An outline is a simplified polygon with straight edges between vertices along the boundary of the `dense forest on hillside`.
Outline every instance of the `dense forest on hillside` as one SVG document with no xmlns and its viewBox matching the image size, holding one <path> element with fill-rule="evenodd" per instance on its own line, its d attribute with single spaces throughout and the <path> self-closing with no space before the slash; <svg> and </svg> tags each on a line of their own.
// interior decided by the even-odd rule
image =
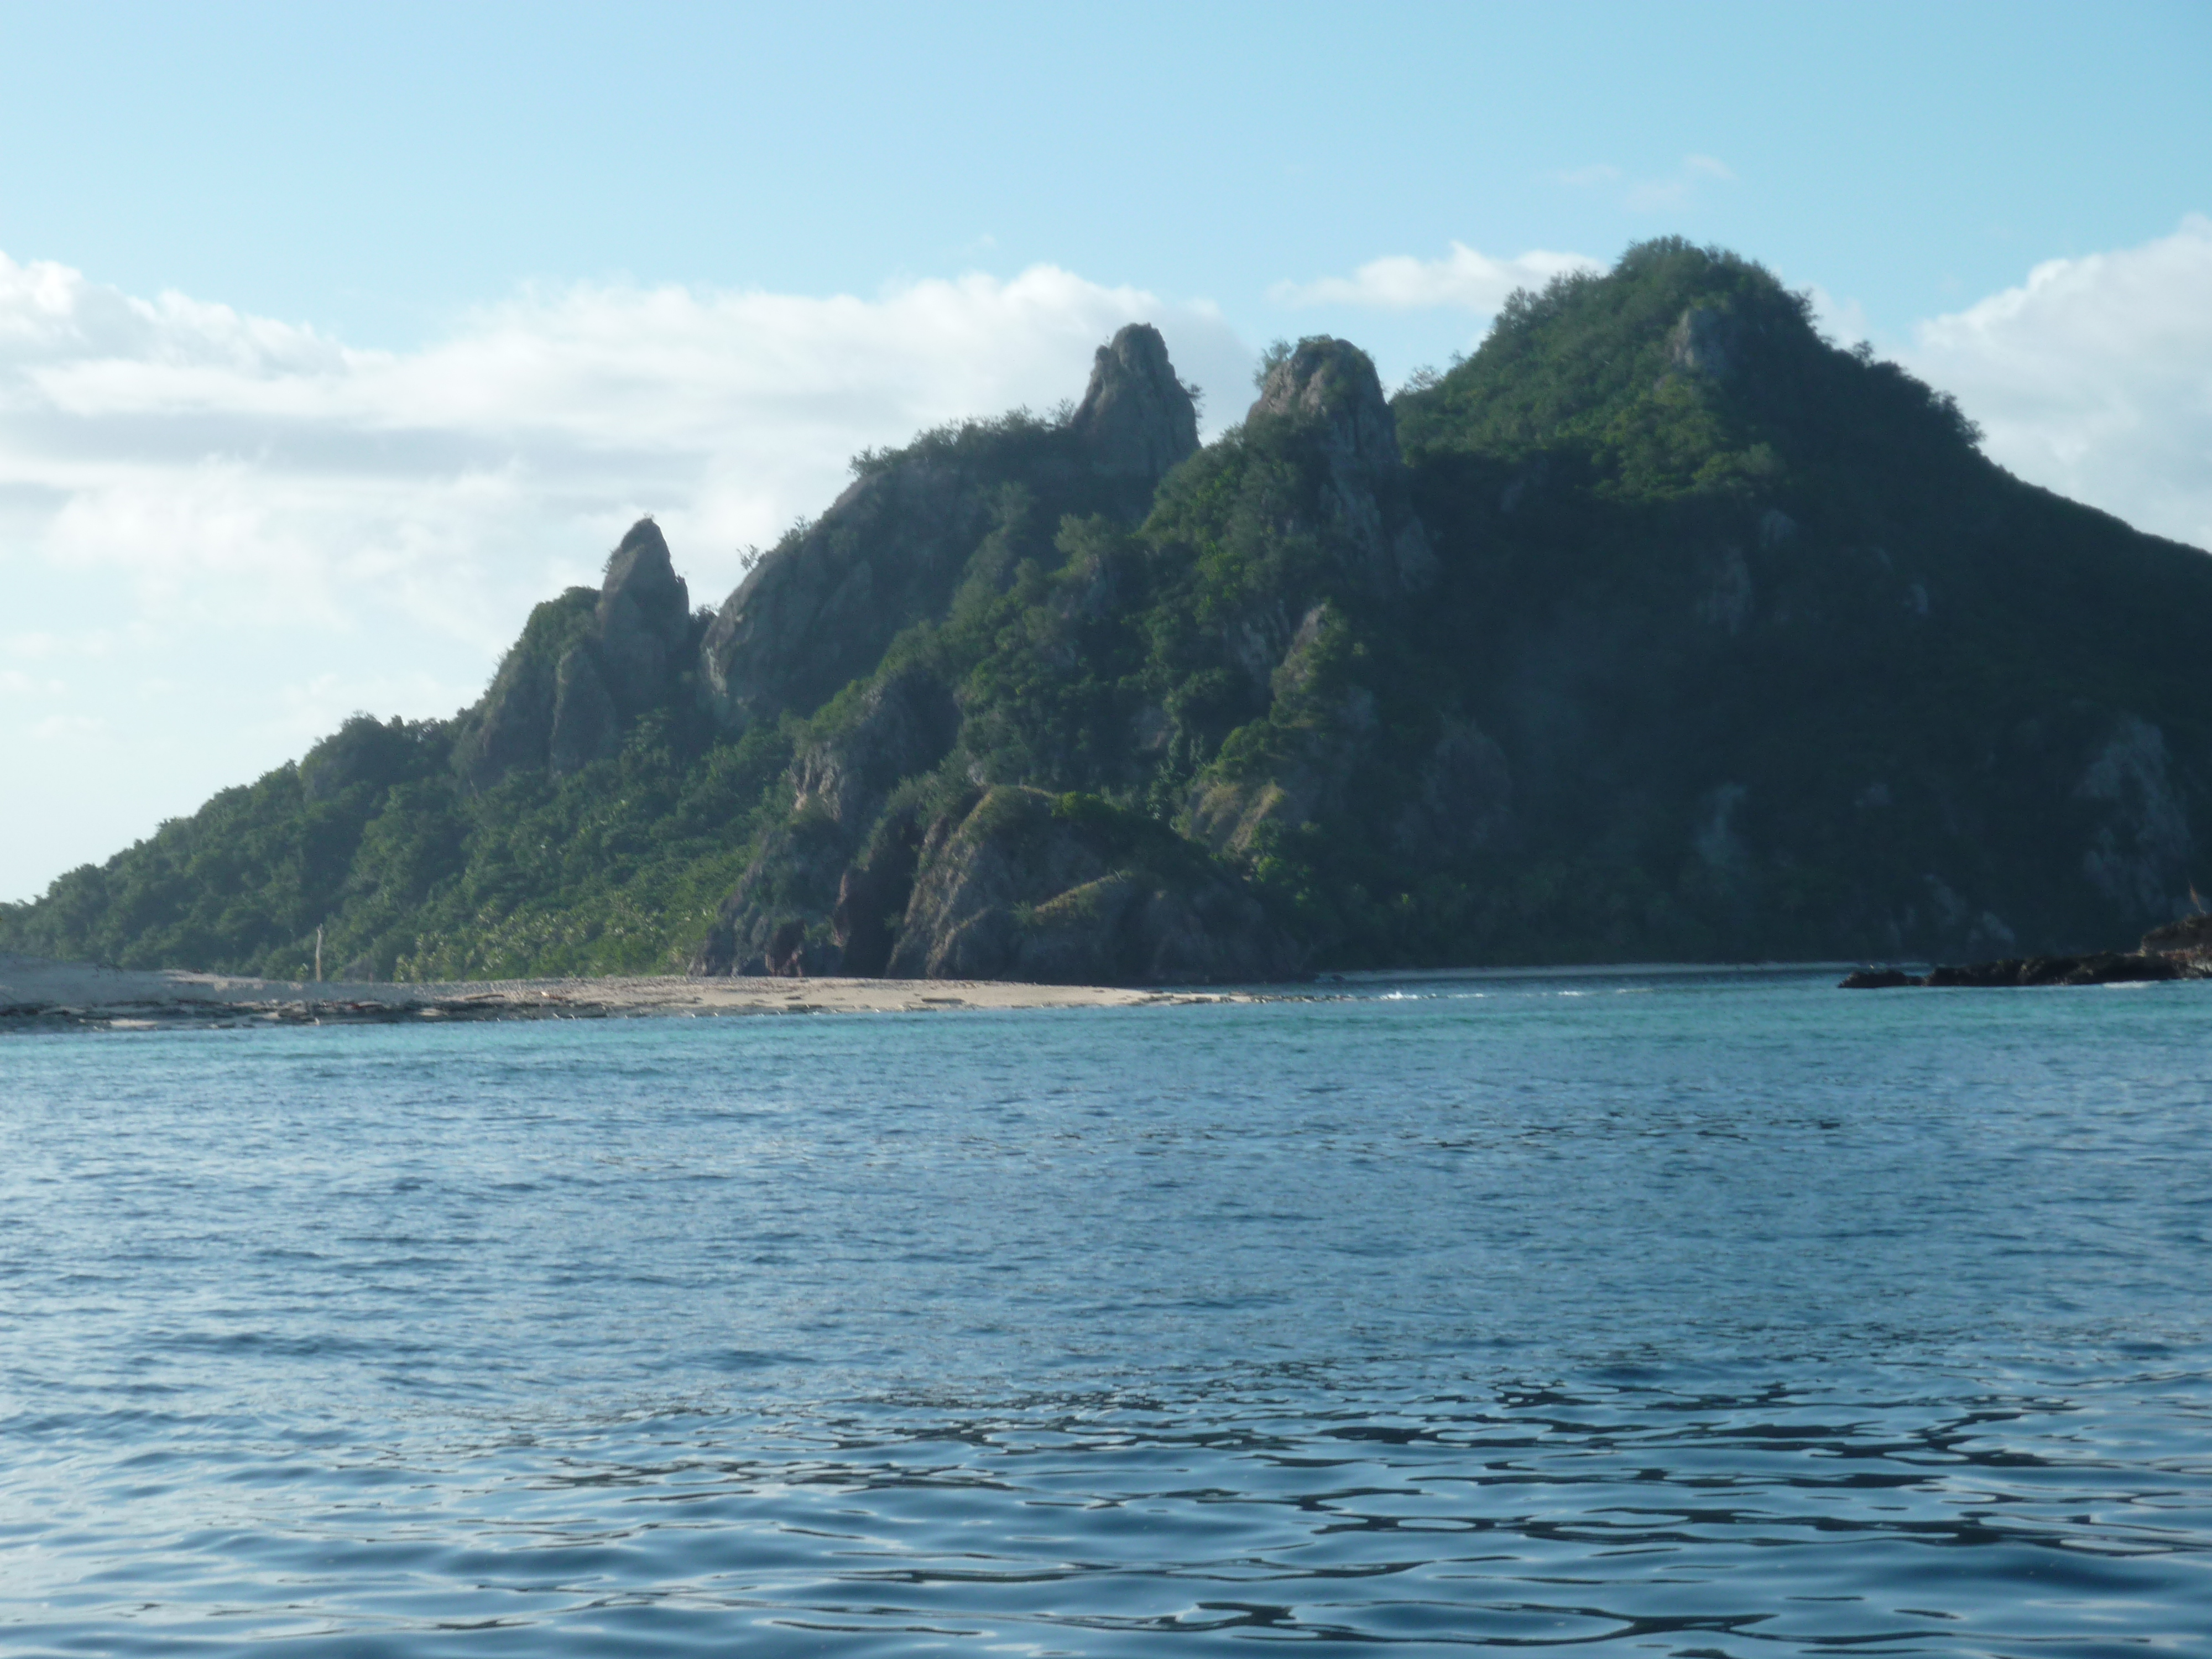
<svg viewBox="0 0 2212 1659">
<path fill-rule="evenodd" d="M 2184 908 L 2212 788 L 2212 690 L 2203 672 L 2212 560 L 2018 482 L 1986 460 L 1957 406 L 1891 365 L 1820 338 L 1802 301 L 1750 261 L 1667 239 L 1510 301 L 1478 351 L 1387 399 L 1364 355 L 1325 337 L 1272 350 L 1251 412 L 1207 447 L 1158 333 L 1135 326 L 1101 349 L 1086 396 L 1066 417 L 977 420 L 858 460 L 847 493 L 769 551 L 719 610 L 695 611 L 658 528 L 641 522 L 611 556 L 605 582 L 540 604 L 480 702 L 448 721 L 352 720 L 305 756 L 0 915 L 0 948 L 92 960 L 302 975 L 320 926 L 334 974 L 413 979 L 677 969 L 1140 980 L 1264 978 L 1321 967 L 1663 958 L 1922 957 L 2083 948 L 2125 939 Z"/>
</svg>

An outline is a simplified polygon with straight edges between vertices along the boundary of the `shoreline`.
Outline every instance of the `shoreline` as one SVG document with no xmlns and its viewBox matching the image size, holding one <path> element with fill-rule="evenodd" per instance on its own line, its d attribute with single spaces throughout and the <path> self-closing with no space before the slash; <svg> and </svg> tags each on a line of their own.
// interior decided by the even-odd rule
<svg viewBox="0 0 2212 1659">
<path fill-rule="evenodd" d="M 179 969 L 133 970 L 0 954 L 0 1030 L 259 1028 L 277 1025 L 568 1018 L 594 1018 L 1182 1006 L 1269 1000 L 1250 991 L 1045 985 L 1000 981 L 641 976 L 420 983 L 281 981 Z"/>
</svg>

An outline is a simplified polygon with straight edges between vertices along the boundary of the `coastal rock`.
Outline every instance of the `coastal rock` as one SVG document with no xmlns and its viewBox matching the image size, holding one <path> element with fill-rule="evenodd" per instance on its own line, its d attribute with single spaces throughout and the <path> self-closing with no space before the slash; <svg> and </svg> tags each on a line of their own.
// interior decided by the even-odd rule
<svg viewBox="0 0 2212 1659">
<path fill-rule="evenodd" d="M 1171 468 L 1198 451 L 1195 403 L 1173 368 L 1164 338 L 1152 325 L 1126 325 L 1096 352 L 1092 373 L 1084 398 L 1069 422 L 1069 429 L 1087 452 L 1092 465 L 1103 474 L 1137 478 L 1155 485 Z"/>
<path fill-rule="evenodd" d="M 2197 961 L 2184 951 L 2147 951 L 2136 952 L 2097 951 L 2082 955 L 2009 958 L 1956 965 L 1940 965 L 1917 977 L 1893 968 L 1859 969 L 1838 981 L 1841 988 L 1886 988 L 1910 986 L 1944 988 L 1991 988 L 2096 986 L 2212 977 L 2212 963 Z"/>
<path fill-rule="evenodd" d="M 1056 798 L 1036 789 L 1002 786 L 988 791 L 963 817 L 945 817 L 932 825 L 921 853 L 921 872 L 888 969 L 893 976 L 1018 979 L 1042 982 L 1180 983 L 1283 978 L 1302 965 L 1298 950 L 1237 882 L 1159 825 L 1088 797 Z"/>
<path fill-rule="evenodd" d="M 885 975 L 910 902 L 924 830 L 914 810 L 892 812 L 878 827 L 866 854 L 842 873 L 832 915 L 831 941 L 841 951 L 842 970 L 849 975 L 870 977 Z"/>
<path fill-rule="evenodd" d="M 1901 988 L 1919 985 L 1922 981 L 1915 976 L 1893 968 L 1857 969 L 1846 975 L 1839 983 L 1841 989 L 1876 989 Z"/>
<path fill-rule="evenodd" d="M 959 713 L 949 692 L 929 672 L 910 666 L 871 685 L 838 726 L 800 748 L 789 769 L 794 800 L 788 820 L 768 835 L 753 862 L 719 909 L 690 969 L 698 974 L 878 975 L 883 973 L 912 884 L 920 836 L 910 805 L 885 814 L 885 805 L 901 781 L 929 772 L 950 749 L 958 732 Z"/>
<path fill-rule="evenodd" d="M 2195 959 L 2212 960 L 2212 914 L 2197 913 L 2158 927 L 2145 934 L 2140 945 L 2142 952 L 2178 954 Z"/>
<path fill-rule="evenodd" d="M 2099 952 L 2082 956 L 2004 959 L 1994 962 L 1935 968 L 1918 982 L 1930 988 L 2083 986 L 2171 980 L 2187 976 L 2182 965 L 2167 957 L 2136 953 Z"/>
</svg>

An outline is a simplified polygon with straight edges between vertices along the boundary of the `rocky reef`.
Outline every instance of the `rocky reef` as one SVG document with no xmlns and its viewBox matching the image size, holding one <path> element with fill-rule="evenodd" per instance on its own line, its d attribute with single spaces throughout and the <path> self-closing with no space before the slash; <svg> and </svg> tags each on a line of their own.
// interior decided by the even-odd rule
<svg viewBox="0 0 2212 1659">
<path fill-rule="evenodd" d="M 1843 989 L 2087 986 L 2212 978 L 2212 915 L 2197 914 L 2150 931 L 2135 951 L 2005 958 L 1959 965 L 1937 965 L 1918 975 L 1893 966 L 1856 969 L 1838 982 Z"/>
</svg>

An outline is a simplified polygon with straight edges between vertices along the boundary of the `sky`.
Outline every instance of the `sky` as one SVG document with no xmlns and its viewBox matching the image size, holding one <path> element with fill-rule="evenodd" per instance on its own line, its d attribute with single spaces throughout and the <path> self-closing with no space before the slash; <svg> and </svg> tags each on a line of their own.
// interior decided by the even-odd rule
<svg viewBox="0 0 2212 1659">
<path fill-rule="evenodd" d="M 1329 331 L 1367 347 L 1389 384 L 1477 344 L 1505 295 L 1662 234 L 1732 247 L 1808 291 L 1838 341 L 1863 339 L 1960 399 L 2002 465 L 2162 535 L 2212 546 L 2212 5 L 1467 5 L 990 6 L 28 5 L 0 1 L 0 900 L 21 899 L 298 754 L 351 712 L 446 716 L 477 696 L 534 602 L 596 572 L 628 522 L 653 512 L 699 604 L 720 603 L 751 546 L 834 499 L 851 454 L 942 421 L 1079 396 L 1094 347 L 1126 320 L 1158 322 L 1214 431 L 1242 416 L 1256 354 L 1272 339 Z"/>
</svg>

